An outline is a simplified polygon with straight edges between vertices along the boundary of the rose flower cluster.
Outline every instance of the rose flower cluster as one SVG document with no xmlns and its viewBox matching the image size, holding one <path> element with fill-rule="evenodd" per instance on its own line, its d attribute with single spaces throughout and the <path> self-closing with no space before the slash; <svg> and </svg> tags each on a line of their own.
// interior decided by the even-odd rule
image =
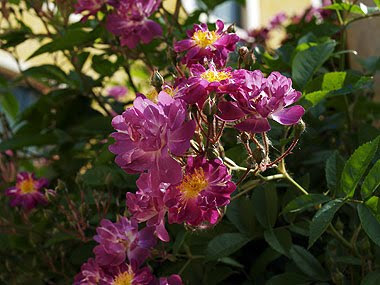
<svg viewBox="0 0 380 285">
<path fill-rule="evenodd" d="M 239 37 L 218 20 L 215 29 L 210 29 L 206 24 L 194 25 L 193 29 L 187 32 L 187 38 L 174 42 L 174 51 L 177 57 L 176 74 L 173 82 L 165 82 L 157 71 L 153 76 L 152 83 L 158 96 L 138 94 L 131 107 L 113 118 L 112 125 L 116 131 L 110 135 L 114 141 L 109 150 L 116 155 L 115 163 L 126 172 L 139 175 L 136 193 L 126 193 L 126 205 L 130 217 L 119 217 L 116 222 L 102 220 L 94 239 L 98 244 L 93 251 L 95 256 L 82 265 L 81 271 L 75 278 L 74 284 L 173 284 L 183 284 L 178 274 L 165 278 L 156 278 L 144 263 L 151 255 L 158 238 L 165 243 L 171 239 L 166 224 L 182 224 L 193 230 L 210 228 L 222 219 L 225 209 L 238 185 L 251 173 L 255 174 L 275 165 L 288 154 L 298 141 L 297 136 L 287 151 L 272 162 L 269 157 L 269 142 L 266 134 L 271 128 L 270 120 L 286 126 L 297 125 L 305 111 L 300 105 L 293 105 L 302 94 L 292 88 L 292 80 L 275 71 L 266 76 L 259 70 L 234 69 L 227 66 L 229 54 L 235 51 Z M 78 0 L 77 12 L 84 13 L 85 17 L 93 16 L 103 9 L 107 12 L 107 29 L 120 38 L 120 44 L 132 49 L 142 43 L 147 43 L 163 33 L 160 25 L 149 18 L 161 6 L 161 1 L 144 0 Z M 235 128 L 247 152 L 248 167 L 242 168 L 245 172 L 235 184 L 231 172 L 237 165 L 224 155 L 221 139 L 226 128 Z M 257 159 L 257 149 L 263 154 L 261 159 Z M 139 227 L 140 222 L 146 226 Z M 256 149 L 251 149 L 254 144 Z"/>
</svg>

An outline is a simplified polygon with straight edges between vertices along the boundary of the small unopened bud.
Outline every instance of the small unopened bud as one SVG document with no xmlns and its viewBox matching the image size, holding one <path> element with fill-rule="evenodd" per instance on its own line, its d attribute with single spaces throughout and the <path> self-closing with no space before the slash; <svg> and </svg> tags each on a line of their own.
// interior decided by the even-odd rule
<svg viewBox="0 0 380 285">
<path fill-rule="evenodd" d="M 246 69 L 249 69 L 256 61 L 256 59 L 252 51 L 248 52 L 243 58 L 243 62 L 245 66 Z"/>
<path fill-rule="evenodd" d="M 239 137 L 241 141 L 245 143 L 246 142 L 249 140 L 249 134 L 245 132 L 242 132 Z"/>
<path fill-rule="evenodd" d="M 344 225 L 340 219 L 338 217 L 337 223 L 336 221 L 335 228 L 340 232 L 342 232 L 344 229 Z"/>
<path fill-rule="evenodd" d="M 370 250 L 371 246 L 371 245 L 367 237 L 364 237 L 359 243 L 359 247 L 360 251 L 364 254 L 368 252 Z"/>
<path fill-rule="evenodd" d="M 239 55 L 239 56 L 244 57 L 249 51 L 249 49 L 245 46 L 241 46 L 243 47 L 240 47 L 238 51 Z"/>
<path fill-rule="evenodd" d="M 295 137 L 298 138 L 299 138 L 304 131 L 305 131 L 306 127 L 306 126 L 303 120 L 301 119 L 297 124 L 296 126 L 295 124 Z"/>
<path fill-rule="evenodd" d="M 57 191 L 64 190 L 66 189 L 66 185 L 62 180 L 58 179 L 58 181 L 57 185 L 55 189 Z"/>
<path fill-rule="evenodd" d="M 220 155 L 217 148 L 213 147 L 209 147 L 211 148 L 208 148 L 206 153 L 207 157 L 209 160 L 213 160 L 219 157 Z"/>
<path fill-rule="evenodd" d="M 230 33 L 236 33 L 236 30 L 235 23 L 231 24 L 229 27 L 228 25 L 227 32 Z"/>
<path fill-rule="evenodd" d="M 210 99 L 207 99 L 204 104 L 202 110 L 203 113 L 207 116 L 212 115 L 212 104 Z"/>
<path fill-rule="evenodd" d="M 160 73 L 159 74 L 158 70 L 155 70 L 151 78 L 151 85 L 158 91 L 156 92 L 160 92 L 164 83 L 164 79 Z"/>
<path fill-rule="evenodd" d="M 252 151 L 252 156 L 254 160 L 255 160 L 257 164 L 260 164 L 265 157 L 265 153 L 261 148 L 257 148 Z"/>
<path fill-rule="evenodd" d="M 335 284 L 339 285 L 343 285 L 344 284 L 345 276 L 339 271 L 335 271 L 337 272 L 333 272 L 331 278 L 332 276 L 332 279 L 334 283 Z"/>
<path fill-rule="evenodd" d="M 258 165 L 255 159 L 256 158 L 254 158 L 250 156 L 247 160 L 248 168 L 253 169 L 255 169 L 257 166 Z"/>
</svg>

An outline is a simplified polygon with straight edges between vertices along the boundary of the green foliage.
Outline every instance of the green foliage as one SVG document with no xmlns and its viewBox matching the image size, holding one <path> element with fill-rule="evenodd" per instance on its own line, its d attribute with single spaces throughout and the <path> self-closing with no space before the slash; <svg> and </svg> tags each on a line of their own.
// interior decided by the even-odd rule
<svg viewBox="0 0 380 285">
<path fill-rule="evenodd" d="M 360 180 L 364 174 L 377 150 L 379 143 L 380 137 L 378 137 L 373 141 L 365 144 L 361 146 L 354 152 L 345 165 L 342 173 L 341 180 L 341 188 L 343 192 L 348 197 L 353 197 L 357 186 Z"/>
</svg>

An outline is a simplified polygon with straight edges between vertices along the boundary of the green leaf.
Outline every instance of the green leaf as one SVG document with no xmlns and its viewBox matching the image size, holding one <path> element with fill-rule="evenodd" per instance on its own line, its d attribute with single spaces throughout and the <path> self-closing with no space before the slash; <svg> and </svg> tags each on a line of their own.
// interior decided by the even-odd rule
<svg viewBox="0 0 380 285">
<path fill-rule="evenodd" d="M 0 94 L 0 110 L 3 110 L 10 118 L 15 119 L 18 113 L 19 107 L 18 101 L 17 100 L 13 94 L 7 92 L 5 93 Z"/>
<path fill-rule="evenodd" d="M 357 207 L 358 213 L 362 226 L 364 230 L 372 241 L 378 246 L 380 246 L 380 224 L 379 222 L 373 214 L 371 210 L 365 205 L 361 204 L 360 203 Z"/>
<path fill-rule="evenodd" d="M 343 170 L 341 180 L 341 190 L 345 193 L 347 197 L 353 197 L 356 187 L 366 170 L 377 150 L 379 142 L 380 137 L 378 137 L 371 142 L 364 144 L 358 148 L 354 152 L 346 163 Z"/>
<path fill-rule="evenodd" d="M 40 135 L 42 134 L 40 134 L 14 137 L 8 140 L 4 141 L 0 143 L 0 152 L 3 151 L 10 149 L 14 150 L 19 149 L 23 147 L 34 146 L 48 145 L 57 143 L 58 141 L 57 136 L 54 134 L 51 133 L 47 134 Z"/>
<path fill-rule="evenodd" d="M 282 254 L 287 256 L 289 255 L 289 251 L 292 245 L 292 239 L 290 233 L 286 229 L 282 228 L 272 229 L 273 228 L 269 229 L 264 232 L 264 237 L 268 244 L 274 249 Z"/>
<path fill-rule="evenodd" d="M 320 204 L 324 203 L 330 200 L 331 198 L 322 194 L 311 194 L 307 195 L 304 195 L 296 197 L 296 198 L 288 203 L 282 212 L 282 214 L 289 213 L 294 213 L 302 211 L 310 207 Z"/>
<path fill-rule="evenodd" d="M 331 222 L 335 214 L 343 204 L 344 202 L 340 199 L 336 199 L 327 203 L 320 209 L 318 211 L 313 218 L 312 221 L 310 225 L 309 244 L 309 248 L 313 245 L 318 238 L 322 235 L 327 228 Z"/>
<path fill-rule="evenodd" d="M 336 42 L 331 40 L 324 43 L 313 46 L 305 50 L 298 52 L 295 56 L 292 63 L 292 77 L 294 81 L 296 86 L 302 90 L 306 85 L 315 73 L 332 54 L 335 48 Z"/>
<path fill-rule="evenodd" d="M 380 0 L 374 0 L 374 2 L 379 9 L 380 9 Z"/>
<path fill-rule="evenodd" d="M 354 72 L 349 71 L 345 72 L 332 72 L 326 73 L 316 78 L 306 85 L 304 92 L 307 94 L 303 97 L 307 100 L 314 106 L 319 103 L 323 99 L 336 96 L 340 96 L 352 93 L 357 90 L 362 89 L 372 84 L 373 79 L 368 76 L 363 76 Z"/>
<path fill-rule="evenodd" d="M 361 260 L 359 258 L 351 256 L 336 256 L 335 255 L 334 260 L 336 263 L 340 263 L 354 265 L 361 266 Z"/>
<path fill-rule="evenodd" d="M 42 46 L 33 53 L 28 59 L 28 60 L 34 57 L 42 54 L 47 52 L 50 53 L 63 50 L 70 50 L 77 46 L 84 45 L 88 43 L 93 43 L 94 40 L 100 36 L 101 32 L 101 27 L 99 26 L 90 32 L 84 30 L 80 28 L 72 28 L 67 30 L 65 34 L 61 35 L 56 35 L 54 39 L 50 42 Z"/>
<path fill-rule="evenodd" d="M 273 277 L 264 284 L 269 285 L 282 285 L 286 284 L 299 285 L 310 284 L 306 281 L 310 280 L 307 277 L 296 273 L 290 272 L 286 273 L 284 273 Z"/>
<path fill-rule="evenodd" d="M 263 227 L 267 229 L 272 228 L 275 224 L 277 218 L 278 206 L 278 200 L 276 188 L 273 184 L 266 184 L 265 186 L 256 188 L 252 195 L 252 199 L 255 213 L 258 220 Z"/>
<path fill-rule="evenodd" d="M 322 266 L 314 256 L 309 252 L 302 247 L 301 246 L 293 245 L 289 252 L 292 259 L 300 270 L 307 275 L 311 277 L 316 280 L 324 281 L 328 280 L 328 275 L 327 273 Z"/>
<path fill-rule="evenodd" d="M 375 217 L 378 221 L 380 224 L 380 198 L 376 196 L 371 196 L 366 202 L 365 200 L 365 205 L 370 209 Z"/>
<path fill-rule="evenodd" d="M 344 167 L 345 162 L 343 158 L 341 157 L 337 151 L 327 159 L 325 169 L 327 186 L 330 191 L 333 192 L 337 191 L 340 187 L 340 179 L 342 171 Z"/>
<path fill-rule="evenodd" d="M 361 188 L 361 195 L 364 200 L 365 200 L 369 199 L 376 189 L 380 184 L 380 160 L 378 160 L 369 172 L 367 176 L 365 178 Z"/>
<path fill-rule="evenodd" d="M 380 270 L 376 270 L 378 271 L 371 272 L 366 275 L 361 282 L 360 285 L 376 285 L 380 284 Z"/>
<path fill-rule="evenodd" d="M 215 237 L 209 242 L 206 253 L 207 253 L 207 259 L 211 260 L 215 260 L 224 257 L 228 256 L 235 252 L 248 243 L 251 239 L 242 234 L 238 233 L 225 233 Z"/>
<path fill-rule="evenodd" d="M 356 14 L 362 15 L 364 16 L 365 14 L 361 8 L 357 5 L 346 3 L 337 3 L 327 6 L 325 6 L 324 9 L 334 10 L 339 11 L 345 11 Z"/>
<path fill-rule="evenodd" d="M 244 197 L 235 200 L 228 206 L 226 215 L 229 220 L 233 223 L 240 232 L 248 236 L 252 236 L 255 234 L 256 224 L 255 212 L 252 206 L 252 201 Z"/>
<path fill-rule="evenodd" d="M 53 85 L 57 85 L 63 83 L 71 84 L 71 82 L 68 78 L 66 73 L 61 69 L 54 65 L 45 64 L 47 65 L 43 65 L 32 67 L 24 71 L 23 70 L 23 75 L 29 77 L 33 77 L 33 78 L 42 82 L 50 84 L 52 80 L 55 81 Z"/>
</svg>

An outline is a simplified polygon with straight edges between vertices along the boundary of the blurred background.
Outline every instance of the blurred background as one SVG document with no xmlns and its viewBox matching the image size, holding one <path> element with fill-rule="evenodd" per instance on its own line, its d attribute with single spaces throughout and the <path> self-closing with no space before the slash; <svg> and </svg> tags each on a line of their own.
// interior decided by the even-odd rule
<svg viewBox="0 0 380 285">
<path fill-rule="evenodd" d="M 266 26 L 274 16 L 281 12 L 283 12 L 289 16 L 296 16 L 302 14 L 304 10 L 312 7 L 317 8 L 322 6 L 324 0 L 248 0 L 244 1 L 239 0 L 235 1 L 227 1 L 216 7 L 210 17 L 211 21 L 219 18 L 228 23 L 236 23 L 240 33 L 260 28 Z M 348 48 L 357 51 L 357 55 L 350 57 L 350 65 L 355 69 L 361 69 L 357 59 L 380 55 L 380 18 L 375 18 L 356 23 L 350 26 L 347 41 Z M 19 72 L 19 68 L 24 69 L 34 66 L 45 64 L 57 63 L 66 72 L 70 65 L 66 62 L 65 58 L 57 53 L 55 58 L 50 57 L 45 54 L 27 60 L 30 55 L 39 48 L 42 43 L 34 39 L 30 39 L 17 46 L 15 52 L 19 57 L 19 62 L 15 61 L 14 57 L 4 51 L 0 50 L 0 74 L 10 77 L 15 77 Z M 24 21 L 37 33 L 46 31 L 44 25 L 38 18 L 30 14 L 23 14 Z M 276 48 L 279 46 L 284 35 L 283 31 L 277 29 L 273 31 L 268 42 L 269 47 Z M 187 14 L 204 5 L 201 1 L 196 0 L 188 0 L 182 1 Z M 174 11 L 175 7 L 175 0 L 164 0 L 163 3 L 167 10 Z M 32 81 L 32 86 L 44 92 L 44 86 Z M 71 15 L 70 20 L 74 22 L 80 20 L 81 15 Z M 114 81 L 123 81 L 122 74 L 115 74 Z M 375 89 L 379 91 L 380 85 L 379 75 L 377 76 Z M 199 21 L 205 21 L 206 15 L 201 15 Z M 32 91 L 25 89 L 17 91 L 30 93 Z M 372 0 L 362 1 L 370 6 Z M 0 27 L 5 22 L 0 19 Z M 181 11 L 182 16 L 185 16 L 185 11 Z M 374 92 L 378 95 L 380 92 Z"/>
</svg>

